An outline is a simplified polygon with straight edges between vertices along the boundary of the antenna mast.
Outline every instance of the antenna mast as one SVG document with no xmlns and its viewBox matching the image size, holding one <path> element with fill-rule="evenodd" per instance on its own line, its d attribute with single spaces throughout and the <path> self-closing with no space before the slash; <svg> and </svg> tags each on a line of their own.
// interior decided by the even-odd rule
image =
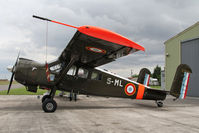
<svg viewBox="0 0 199 133">
<path fill-rule="evenodd" d="M 47 64 L 47 52 L 48 40 L 48 21 L 46 21 L 46 42 L 45 40 L 46 48 L 46 54 L 45 52 L 46 56 L 46 59 L 45 60 Z"/>
</svg>

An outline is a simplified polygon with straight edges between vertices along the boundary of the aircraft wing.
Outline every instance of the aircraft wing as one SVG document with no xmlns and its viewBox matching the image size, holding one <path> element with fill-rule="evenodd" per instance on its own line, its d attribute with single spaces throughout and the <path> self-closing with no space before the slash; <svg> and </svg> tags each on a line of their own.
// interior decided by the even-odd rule
<svg viewBox="0 0 199 133">
<path fill-rule="evenodd" d="M 113 61 L 118 58 L 121 57 L 125 56 L 129 54 L 140 50 L 144 52 L 145 48 L 132 41 L 118 34 L 108 30 L 102 28 L 91 26 L 82 26 L 80 27 L 76 27 L 77 31 L 69 43 L 61 54 L 59 58 L 60 62 L 65 61 L 67 62 L 70 61 L 71 57 L 75 55 L 78 58 L 76 62 L 80 64 L 85 65 L 91 67 L 95 67 L 103 65 Z"/>
</svg>

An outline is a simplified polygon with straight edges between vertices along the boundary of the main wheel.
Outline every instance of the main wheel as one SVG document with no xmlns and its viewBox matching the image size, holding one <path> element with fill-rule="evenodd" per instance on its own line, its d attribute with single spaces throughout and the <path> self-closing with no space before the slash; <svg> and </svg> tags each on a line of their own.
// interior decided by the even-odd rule
<svg viewBox="0 0 199 133">
<path fill-rule="evenodd" d="M 157 106 L 159 107 L 163 107 L 163 102 L 159 101 L 158 103 L 157 101 Z"/>
<path fill-rule="evenodd" d="M 42 100 L 42 104 L 48 97 L 50 100 L 51 96 L 49 95 L 45 95 L 43 96 L 41 102 Z"/>
<path fill-rule="evenodd" d="M 47 98 L 42 104 L 42 108 L 44 111 L 45 112 L 50 113 L 54 112 L 57 108 L 57 104 L 55 100 L 51 99 L 49 99 Z"/>
</svg>

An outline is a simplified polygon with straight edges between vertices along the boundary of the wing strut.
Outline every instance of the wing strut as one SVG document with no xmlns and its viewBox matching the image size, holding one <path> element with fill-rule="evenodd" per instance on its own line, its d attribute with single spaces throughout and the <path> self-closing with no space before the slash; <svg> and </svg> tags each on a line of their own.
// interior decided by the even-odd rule
<svg viewBox="0 0 199 133">
<path fill-rule="evenodd" d="M 60 76 L 57 80 L 55 84 L 58 85 L 62 80 L 66 74 L 72 66 L 78 59 L 78 55 L 73 55 L 71 58 L 70 62 L 68 64 L 60 74 Z"/>
</svg>

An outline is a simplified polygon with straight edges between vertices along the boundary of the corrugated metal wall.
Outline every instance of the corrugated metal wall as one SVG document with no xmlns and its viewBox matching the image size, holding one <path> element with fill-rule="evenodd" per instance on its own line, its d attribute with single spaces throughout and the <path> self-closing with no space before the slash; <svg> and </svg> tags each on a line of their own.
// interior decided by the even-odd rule
<svg viewBox="0 0 199 133">
<path fill-rule="evenodd" d="M 181 63 L 184 64 L 188 64 L 191 68 L 193 73 L 191 74 L 190 79 L 189 88 L 187 94 L 189 96 L 197 96 L 198 98 L 199 94 L 199 38 L 194 38 L 196 39 L 193 39 L 186 41 L 181 42 Z"/>
</svg>

